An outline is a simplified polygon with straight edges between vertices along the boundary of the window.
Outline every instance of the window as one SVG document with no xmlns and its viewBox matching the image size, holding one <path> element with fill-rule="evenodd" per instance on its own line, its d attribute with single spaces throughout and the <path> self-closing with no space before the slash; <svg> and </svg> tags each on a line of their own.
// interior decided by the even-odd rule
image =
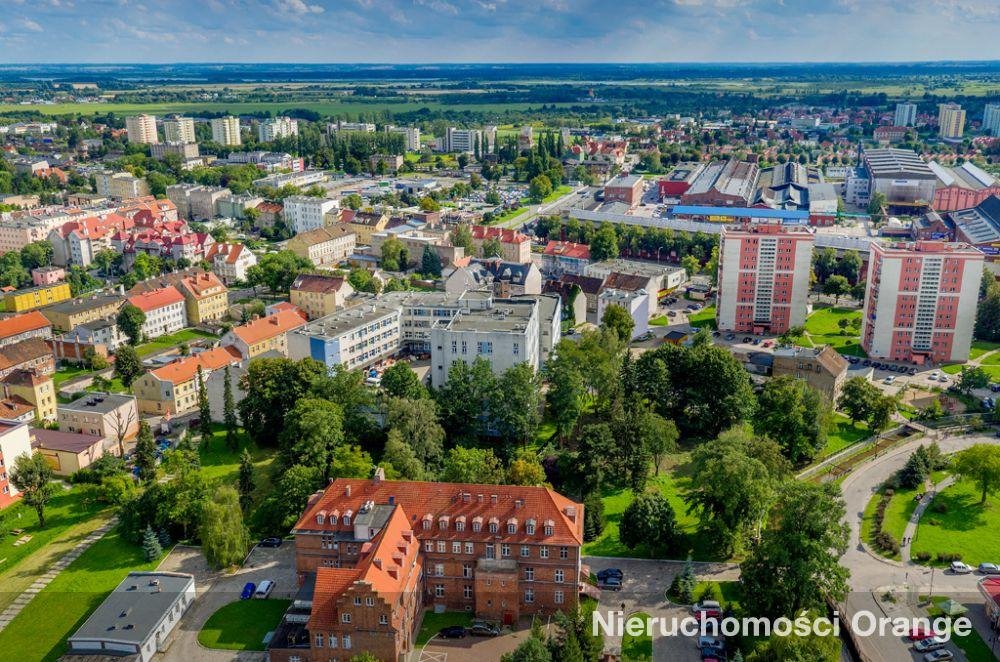
<svg viewBox="0 0 1000 662">
<path fill-rule="evenodd" d="M 379 619 L 379 623 L 382 625 L 387 625 L 388 623 L 388 618 L 386 614 L 380 614 Z"/>
<path fill-rule="evenodd" d="M 534 535 L 535 531 L 535 524 L 533 521 L 529 521 L 526 525 L 526 533 L 529 535 Z"/>
<path fill-rule="evenodd" d="M 465 545 L 465 553 L 468 554 L 473 554 L 474 552 L 474 544 L 470 542 L 466 542 Z"/>
<path fill-rule="evenodd" d="M 469 563 L 463 563 L 463 578 L 472 578 L 472 565 Z"/>
<path fill-rule="evenodd" d="M 564 604 L 564 592 L 561 590 L 556 590 L 554 593 L 554 604 Z"/>
<path fill-rule="evenodd" d="M 365 600 L 366 606 L 371 607 L 375 606 L 374 605 L 374 599 L 372 596 L 368 596 Z"/>
<path fill-rule="evenodd" d="M 507 528 L 507 532 L 508 534 L 512 534 L 516 533 L 517 525 L 514 523 L 508 523 Z"/>
<path fill-rule="evenodd" d="M 425 518 L 422 523 L 422 526 L 424 530 L 429 530 L 431 527 L 431 521 L 429 518 Z"/>
<path fill-rule="evenodd" d="M 343 519 L 343 524 L 346 526 L 350 525 L 351 518 L 351 514 L 345 514 L 342 519 Z"/>
<path fill-rule="evenodd" d="M 452 543 L 452 553 L 455 554 L 460 554 L 461 552 L 462 547 L 462 543 L 457 541 Z"/>
<path fill-rule="evenodd" d="M 456 531 L 460 531 L 458 532 L 464 531 L 465 526 L 465 522 L 460 520 L 455 522 L 455 527 Z"/>
<path fill-rule="evenodd" d="M 343 635 L 342 640 L 344 650 L 345 649 L 352 649 L 351 636 L 349 635 Z"/>
<path fill-rule="evenodd" d="M 486 557 L 487 558 L 491 559 L 495 558 L 495 546 L 491 544 L 487 544 L 485 547 Z"/>
<path fill-rule="evenodd" d="M 440 553 L 445 553 L 446 551 L 447 546 L 446 541 L 437 541 L 437 552 Z"/>
<path fill-rule="evenodd" d="M 498 523 L 492 521 L 489 525 L 489 531 L 492 533 L 497 533 L 498 531 Z"/>
<path fill-rule="evenodd" d="M 433 552 L 434 550 L 434 542 L 430 540 L 426 541 L 425 542 L 425 551 L 428 552 Z"/>
<path fill-rule="evenodd" d="M 473 532 L 480 532 L 481 530 L 481 522 L 475 521 L 474 521 L 472 525 L 472 528 Z"/>
<path fill-rule="evenodd" d="M 539 551 L 540 553 L 540 558 L 546 559 L 549 558 L 549 550 L 547 546 L 542 546 Z"/>
<path fill-rule="evenodd" d="M 355 606 L 361 606 L 362 602 L 361 597 L 359 596 L 355 596 L 353 600 Z"/>
<path fill-rule="evenodd" d="M 501 555 L 504 557 L 509 557 L 511 553 L 510 546 L 509 544 L 502 544 L 501 547 Z"/>
<path fill-rule="evenodd" d="M 525 604 L 533 604 L 534 600 L 534 591 L 531 587 L 525 590 L 524 595 L 524 600 Z"/>
<path fill-rule="evenodd" d="M 547 524 L 544 528 L 544 535 L 547 536 L 552 536 L 554 531 L 553 526 Z"/>
<path fill-rule="evenodd" d="M 444 564 L 439 563 L 434 565 L 434 576 L 444 576 Z"/>
<path fill-rule="evenodd" d="M 317 633 L 315 636 L 315 647 L 322 648 L 324 643 L 324 635 L 321 633 Z"/>
<path fill-rule="evenodd" d="M 559 552 L 560 559 L 567 559 L 568 557 L 568 547 L 562 546 L 564 547 L 560 547 L 560 554 Z"/>
<path fill-rule="evenodd" d="M 346 612 L 342 614 L 342 623 L 348 624 L 352 622 L 352 618 L 350 613 Z"/>
<path fill-rule="evenodd" d="M 525 577 L 525 581 L 534 581 L 534 567 L 526 567 L 524 570 Z"/>
<path fill-rule="evenodd" d="M 463 588 L 463 595 L 464 599 L 472 599 L 473 595 L 473 587 L 470 585 L 465 585 Z"/>
<path fill-rule="evenodd" d="M 555 572 L 555 582 L 559 583 L 563 583 L 565 578 L 565 571 L 561 569 L 557 569 Z"/>
<path fill-rule="evenodd" d="M 328 641 L 329 647 L 334 649 L 338 648 L 339 642 L 337 635 L 330 633 Z"/>
<path fill-rule="evenodd" d="M 445 594 L 445 588 L 443 584 L 435 584 L 435 597 L 439 598 L 443 598 Z"/>
<path fill-rule="evenodd" d="M 520 556 L 523 557 L 529 557 L 530 553 L 530 548 L 526 545 L 522 545 L 520 548 Z"/>
</svg>

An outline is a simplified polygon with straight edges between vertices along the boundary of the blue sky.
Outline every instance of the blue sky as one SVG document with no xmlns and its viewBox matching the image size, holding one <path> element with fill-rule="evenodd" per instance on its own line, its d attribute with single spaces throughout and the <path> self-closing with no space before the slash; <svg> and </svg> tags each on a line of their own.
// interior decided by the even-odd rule
<svg viewBox="0 0 1000 662">
<path fill-rule="evenodd" d="M 579 62 L 846 61 L 1000 59 L 1000 0 L 0 0 L 0 62 L 157 62 L 210 61 L 245 62 L 508 62 L 541 61 Z"/>
</svg>

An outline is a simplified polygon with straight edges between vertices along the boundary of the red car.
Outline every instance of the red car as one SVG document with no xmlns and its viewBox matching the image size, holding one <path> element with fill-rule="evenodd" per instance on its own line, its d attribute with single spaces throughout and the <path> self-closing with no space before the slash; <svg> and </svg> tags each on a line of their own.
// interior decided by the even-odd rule
<svg viewBox="0 0 1000 662">
<path fill-rule="evenodd" d="M 933 630 L 917 627 L 909 631 L 907 638 L 911 641 L 917 641 L 935 636 L 936 634 Z"/>
</svg>

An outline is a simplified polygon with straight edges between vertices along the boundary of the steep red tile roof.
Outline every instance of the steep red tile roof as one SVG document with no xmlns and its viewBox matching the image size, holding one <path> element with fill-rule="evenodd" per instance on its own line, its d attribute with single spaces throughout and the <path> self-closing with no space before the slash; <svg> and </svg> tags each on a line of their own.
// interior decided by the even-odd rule
<svg viewBox="0 0 1000 662">
<path fill-rule="evenodd" d="M 74 234 L 82 238 L 94 239 L 101 238 L 122 229 L 132 229 L 135 225 L 134 220 L 112 213 L 99 217 L 93 216 L 66 222 L 59 229 L 59 235 L 64 239 Z"/>
<path fill-rule="evenodd" d="M 237 363 L 241 360 L 241 355 L 234 347 L 219 347 L 177 360 L 160 368 L 150 371 L 151 375 L 162 381 L 166 381 L 175 385 L 187 382 L 195 378 L 200 366 L 206 375 L 212 371 Z"/>
<path fill-rule="evenodd" d="M 40 312 L 36 310 L 26 313 L 18 314 L 8 318 L 0 320 L 0 339 L 7 338 L 31 331 L 36 331 L 47 327 L 51 327 L 51 322 Z"/>
<path fill-rule="evenodd" d="M 317 524 L 316 513 L 351 510 L 355 512 L 368 500 L 382 505 L 390 502 L 390 497 L 408 513 L 411 525 L 417 536 L 432 534 L 436 539 L 458 537 L 464 540 L 492 540 L 498 537 L 507 542 L 546 542 L 550 544 L 583 545 L 583 506 L 545 487 L 357 479 L 339 478 L 330 484 L 321 496 L 308 507 L 294 529 L 305 531 L 326 531 L 353 530 L 352 526 L 344 526 L 340 519 Z M 438 530 L 437 521 L 442 514 L 453 518 L 463 514 L 470 523 L 476 517 L 485 518 L 481 532 L 473 532 L 470 525 L 461 533 L 451 530 Z M 517 518 L 521 524 L 515 534 L 508 534 L 505 524 L 510 517 Z M 502 524 L 499 533 L 490 533 L 486 523 L 492 517 L 497 517 Z M 529 518 L 536 521 L 535 534 L 529 535 L 523 525 Z M 552 536 L 544 536 L 544 524 L 547 520 L 553 522 Z M 429 531 L 423 531 L 422 520 L 429 515 L 433 523 Z"/>
<path fill-rule="evenodd" d="M 213 260 L 218 256 L 223 256 L 227 264 L 235 264 L 238 260 L 243 251 L 247 250 L 244 244 L 238 243 L 216 243 L 211 245 L 206 253 L 205 260 Z"/>
<path fill-rule="evenodd" d="M 137 307 L 146 313 L 173 304 L 184 301 L 184 297 L 177 288 L 171 285 L 163 288 L 159 288 L 148 292 L 136 294 L 128 297 L 128 302 Z"/>
<path fill-rule="evenodd" d="M 282 310 L 273 314 L 234 328 L 233 333 L 248 345 L 253 345 L 268 339 L 273 338 L 304 325 L 307 321 L 305 317 L 297 310 Z"/>
<path fill-rule="evenodd" d="M 229 291 L 214 273 L 201 271 L 196 273 L 186 274 L 181 279 L 181 285 L 193 295 L 197 299 L 201 299 L 207 296 L 214 296 Z"/>
<path fill-rule="evenodd" d="M 35 409 L 34 405 L 19 396 L 13 396 L 6 398 L 0 399 L 0 418 L 11 419 L 16 419 L 27 414 Z"/>
<path fill-rule="evenodd" d="M 48 342 L 40 338 L 34 337 L 0 348 L 0 369 L 5 369 L 40 359 L 46 356 L 54 357 L 53 352 Z"/>
<path fill-rule="evenodd" d="M 319 293 L 339 292 L 343 287 L 346 281 L 345 277 L 335 276 L 328 276 L 312 274 L 303 274 L 298 276 L 291 286 L 290 290 Z"/>
</svg>

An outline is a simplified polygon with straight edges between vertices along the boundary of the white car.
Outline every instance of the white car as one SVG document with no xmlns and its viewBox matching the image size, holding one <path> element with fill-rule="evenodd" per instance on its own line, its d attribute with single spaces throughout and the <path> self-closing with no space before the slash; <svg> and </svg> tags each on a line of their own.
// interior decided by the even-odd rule
<svg viewBox="0 0 1000 662">
<path fill-rule="evenodd" d="M 269 579 L 265 579 L 259 583 L 255 592 L 254 597 L 258 599 L 265 599 L 269 597 L 275 586 L 275 582 Z"/>
<path fill-rule="evenodd" d="M 696 614 L 700 612 L 711 611 L 721 612 L 722 611 L 720 603 L 714 600 L 704 600 L 692 606 L 691 611 Z"/>
<path fill-rule="evenodd" d="M 928 375 L 928 379 L 932 381 L 938 380 L 937 379 L 940 373 L 937 371 L 933 371 Z"/>
<path fill-rule="evenodd" d="M 895 376 L 889 376 L 885 378 L 884 377 L 883 383 L 887 385 L 891 385 L 895 382 L 896 378 Z"/>
<path fill-rule="evenodd" d="M 918 652 L 924 653 L 937 650 L 945 647 L 948 643 L 948 639 L 942 636 L 935 636 L 917 641 L 914 645 L 914 649 Z"/>
<path fill-rule="evenodd" d="M 954 656 L 952 652 L 946 649 L 939 649 L 925 654 L 923 657 L 924 662 L 946 662 L 954 659 Z"/>
<path fill-rule="evenodd" d="M 949 568 L 952 574 L 970 574 L 973 572 L 973 568 L 966 564 L 960 561 L 955 561 L 951 563 L 950 568 Z"/>
</svg>

